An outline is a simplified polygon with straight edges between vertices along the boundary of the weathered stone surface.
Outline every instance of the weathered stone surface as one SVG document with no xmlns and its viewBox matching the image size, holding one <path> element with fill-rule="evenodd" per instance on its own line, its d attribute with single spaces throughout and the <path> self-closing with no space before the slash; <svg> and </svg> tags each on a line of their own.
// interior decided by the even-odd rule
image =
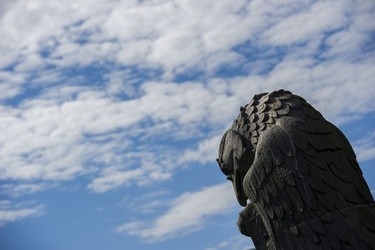
<svg viewBox="0 0 375 250">
<path fill-rule="evenodd" d="M 252 238 L 257 249 L 375 249 L 375 209 L 374 200 L 361 172 L 351 145 L 340 130 L 323 118 L 324 117 L 302 98 L 284 90 L 256 95 L 250 103 L 240 109 L 240 113 L 230 129 L 224 135 L 220 145 L 218 162 L 222 171 L 233 184 L 238 203 L 246 208 L 239 215 L 238 224 L 241 233 Z"/>
</svg>

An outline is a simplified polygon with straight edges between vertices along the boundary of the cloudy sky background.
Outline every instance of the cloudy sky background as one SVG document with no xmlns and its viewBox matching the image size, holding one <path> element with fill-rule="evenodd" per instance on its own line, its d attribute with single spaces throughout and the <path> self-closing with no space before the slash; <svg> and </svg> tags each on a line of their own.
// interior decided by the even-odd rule
<svg viewBox="0 0 375 250">
<path fill-rule="evenodd" d="M 252 245 L 248 239 L 239 235 L 235 224 L 240 207 L 236 204 L 231 186 L 220 172 L 215 160 L 219 141 L 223 133 L 237 115 L 240 106 L 246 104 L 255 94 L 284 88 L 304 97 L 345 133 L 352 144 L 371 190 L 375 190 L 375 66 L 375 2 L 371 0 L 312 1 L 270 0 L 235 1 L 161 0 L 106 0 L 43 1 L 39 0 L 0 0 L 0 249 L 12 250 L 139 249 L 193 249 L 216 250 L 245 249 Z"/>
</svg>

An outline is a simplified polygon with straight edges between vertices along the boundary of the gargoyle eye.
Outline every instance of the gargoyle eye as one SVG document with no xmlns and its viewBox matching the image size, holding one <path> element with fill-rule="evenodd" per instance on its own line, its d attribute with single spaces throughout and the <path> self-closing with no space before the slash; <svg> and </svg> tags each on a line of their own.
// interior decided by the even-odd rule
<svg viewBox="0 0 375 250">
<path fill-rule="evenodd" d="M 221 171 L 227 176 L 232 175 L 234 173 L 233 156 L 233 152 L 231 151 L 229 155 L 226 155 L 225 159 L 218 159 L 218 161 Z"/>
</svg>

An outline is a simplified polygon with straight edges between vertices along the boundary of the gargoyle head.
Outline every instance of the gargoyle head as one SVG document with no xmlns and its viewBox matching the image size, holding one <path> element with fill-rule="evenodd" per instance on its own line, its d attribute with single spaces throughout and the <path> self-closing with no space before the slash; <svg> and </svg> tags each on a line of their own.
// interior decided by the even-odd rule
<svg viewBox="0 0 375 250">
<path fill-rule="evenodd" d="M 220 145 L 219 151 L 219 155 L 217 161 L 219 165 L 221 170 L 227 177 L 227 179 L 231 181 L 238 201 L 241 206 L 246 206 L 248 197 L 246 195 L 244 191 L 243 184 L 243 179 L 253 163 L 255 154 L 254 149 L 250 141 L 237 131 L 230 129 L 225 132 L 222 138 Z"/>
</svg>

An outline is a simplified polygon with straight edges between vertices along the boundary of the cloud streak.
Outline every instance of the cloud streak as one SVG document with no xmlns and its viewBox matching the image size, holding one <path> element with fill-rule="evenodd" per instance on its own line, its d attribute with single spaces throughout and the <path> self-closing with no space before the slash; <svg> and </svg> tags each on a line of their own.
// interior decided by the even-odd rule
<svg viewBox="0 0 375 250">
<path fill-rule="evenodd" d="M 354 143 L 354 148 L 357 155 L 358 160 L 361 161 L 368 161 L 374 159 L 375 159 L 375 145 L 374 141 L 375 137 L 375 132 L 372 132 L 365 137 L 355 142 Z"/>
<path fill-rule="evenodd" d="M 226 183 L 213 186 L 207 187 L 195 192 L 187 192 L 176 198 L 172 201 L 170 207 L 165 214 L 161 215 L 151 222 L 141 221 L 133 221 L 122 225 L 117 228 L 117 232 L 137 236 L 147 241 L 151 242 L 164 240 L 168 238 L 182 236 L 202 229 L 205 223 L 213 216 L 225 213 L 236 203 L 233 197 L 233 191 L 229 183 Z"/>
<path fill-rule="evenodd" d="M 11 202 L 7 200 L 0 200 L 0 226 L 1 226 L 7 223 L 12 222 L 23 219 L 28 217 L 32 217 L 39 216 L 42 214 L 44 209 L 42 205 L 35 206 L 31 207 L 25 207 L 21 204 L 14 204 Z"/>
</svg>

